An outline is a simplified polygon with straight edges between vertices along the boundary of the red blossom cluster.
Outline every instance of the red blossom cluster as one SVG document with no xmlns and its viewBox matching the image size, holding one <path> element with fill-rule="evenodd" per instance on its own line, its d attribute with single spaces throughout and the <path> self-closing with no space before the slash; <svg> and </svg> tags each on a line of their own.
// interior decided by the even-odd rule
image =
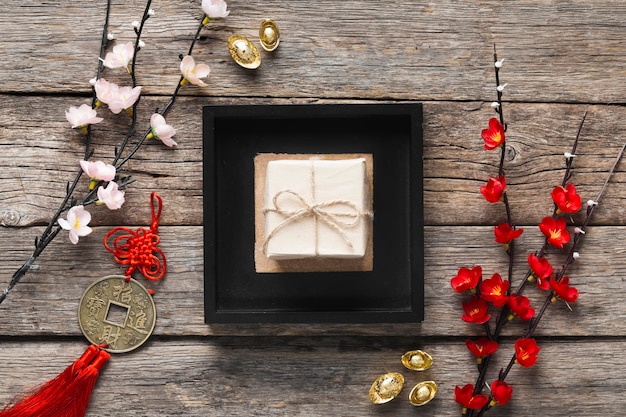
<svg viewBox="0 0 626 417">
<path fill-rule="evenodd" d="M 486 185 L 480 186 L 480 192 L 488 203 L 504 203 L 507 215 L 507 221 L 499 223 L 494 229 L 495 242 L 503 246 L 509 258 L 509 276 L 505 279 L 498 273 L 494 273 L 488 278 L 483 278 L 482 266 L 462 267 L 450 281 L 453 290 L 458 293 L 470 292 L 470 299 L 461 302 L 463 311 L 461 318 L 466 323 L 479 325 L 485 329 L 485 336 L 466 340 L 467 349 L 476 357 L 479 373 L 476 383 L 455 387 L 455 401 L 462 406 L 462 414 L 474 415 L 472 410 L 479 410 L 478 416 L 493 406 L 507 404 L 514 389 L 504 381 L 513 365 L 518 364 L 525 368 L 532 367 L 537 362 L 540 349 L 532 335 L 547 306 L 558 299 L 572 304 L 578 297 L 578 291 L 569 285 L 569 277 L 563 275 L 567 266 L 556 272 L 546 256 L 551 247 L 561 249 L 573 239 L 567 228 L 567 220 L 563 215 L 571 215 L 581 210 L 582 200 L 573 184 L 567 183 L 571 161 L 567 161 L 567 172 L 563 184 L 553 188 L 551 195 L 554 206 L 553 214 L 544 218 L 538 226 L 540 231 L 545 237 L 545 243 L 539 252 L 528 254 L 528 273 L 514 292 L 511 286 L 514 241 L 522 235 L 523 229 L 517 229 L 512 221 L 510 208 L 506 192 L 507 182 L 503 167 L 504 160 L 501 156 L 498 175 L 489 179 Z M 503 325 L 516 318 L 528 323 L 528 331 L 515 342 L 514 351 L 508 367 L 502 369 L 491 385 L 488 393 L 483 393 L 486 371 L 490 358 L 499 348 L 498 341 Z M 486 129 L 481 132 L 485 150 L 499 149 L 504 152 L 506 138 L 501 106 L 500 88 L 497 102 L 494 107 L 501 118 L 491 118 Z M 521 294 L 528 282 L 535 282 L 539 290 L 548 292 L 544 306 L 538 315 L 527 296 Z M 499 66 L 496 60 L 496 79 Z M 574 233 L 582 233 L 578 227 Z"/>
</svg>

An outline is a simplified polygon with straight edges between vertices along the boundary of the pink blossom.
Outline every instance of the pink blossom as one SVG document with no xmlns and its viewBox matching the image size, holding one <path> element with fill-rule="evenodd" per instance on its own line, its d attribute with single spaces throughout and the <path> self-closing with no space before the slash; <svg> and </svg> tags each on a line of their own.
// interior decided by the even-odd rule
<svg viewBox="0 0 626 417">
<path fill-rule="evenodd" d="M 210 73 L 210 69 L 208 65 L 204 64 L 200 64 L 196 65 L 194 60 L 191 55 L 186 55 L 182 60 L 180 65 L 180 69 L 184 79 L 195 85 L 202 86 L 208 85 L 200 79 L 207 77 Z"/>
<path fill-rule="evenodd" d="M 112 181 L 108 183 L 106 189 L 102 186 L 99 187 L 97 192 L 98 198 L 100 203 L 106 204 L 107 208 L 111 210 L 115 210 L 119 209 L 123 205 L 125 201 L 124 196 L 125 192 L 118 189 L 118 184 Z"/>
<path fill-rule="evenodd" d="M 81 160 L 80 163 L 82 169 L 84 173 L 90 177 L 90 179 L 100 180 L 107 181 L 111 181 L 114 179 L 116 172 L 115 166 L 99 161 L 92 162 L 90 161 Z"/>
<path fill-rule="evenodd" d="M 230 11 L 227 8 L 227 3 L 223 0 L 203 0 L 201 6 L 204 13 L 210 18 L 223 18 L 229 15 Z"/>
<path fill-rule="evenodd" d="M 73 244 L 77 244 L 79 240 L 79 237 L 87 236 L 92 232 L 91 228 L 87 226 L 91 219 L 91 214 L 83 208 L 85 206 L 79 205 L 71 208 L 68 212 L 67 219 L 58 218 L 59 225 L 65 230 L 69 230 L 69 239 Z"/>
<path fill-rule="evenodd" d="M 99 78 L 96 82 L 94 86 L 98 100 L 103 103 L 108 105 L 110 110 L 114 113 L 117 114 L 123 110 L 132 107 L 138 99 L 140 95 L 142 86 L 138 86 L 133 88 L 129 87 L 120 87 L 114 83 L 110 83 L 103 78 Z"/>
<path fill-rule="evenodd" d="M 150 123 L 151 127 L 152 135 L 163 142 L 167 146 L 172 147 L 178 144 L 171 138 L 176 134 L 176 130 L 171 126 L 167 124 L 163 116 L 158 113 L 156 113 L 151 116 Z"/>
<path fill-rule="evenodd" d="M 72 106 L 66 111 L 65 115 L 72 128 L 85 127 L 90 124 L 100 123 L 104 119 L 97 116 L 97 112 L 86 104 L 82 104 L 79 108 Z"/>
<path fill-rule="evenodd" d="M 130 62 L 132 61 L 134 54 L 134 46 L 132 42 L 129 42 L 125 44 L 119 44 L 114 47 L 112 52 L 107 53 L 104 60 L 103 65 L 111 69 L 116 68 L 124 67 L 130 74 Z"/>
<path fill-rule="evenodd" d="M 94 86 L 97 98 L 101 103 L 108 104 L 112 98 L 116 96 L 119 89 L 118 85 L 114 83 L 110 83 L 103 78 L 99 78 L 96 82 Z"/>
<path fill-rule="evenodd" d="M 117 90 L 116 94 L 112 95 L 108 103 L 109 109 L 115 114 L 117 114 L 124 110 L 131 108 L 139 98 L 141 92 L 142 86 L 138 86 L 133 88 L 129 87 L 121 87 Z"/>
</svg>

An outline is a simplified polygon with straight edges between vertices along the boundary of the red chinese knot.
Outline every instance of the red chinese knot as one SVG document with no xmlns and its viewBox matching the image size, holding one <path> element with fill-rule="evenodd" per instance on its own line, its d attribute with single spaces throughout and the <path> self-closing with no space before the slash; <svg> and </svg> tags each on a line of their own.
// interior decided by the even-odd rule
<svg viewBox="0 0 626 417">
<path fill-rule="evenodd" d="M 157 234 L 158 228 L 158 222 L 162 209 L 162 199 L 155 191 L 151 195 L 151 206 L 152 220 L 149 230 L 141 227 L 135 230 L 124 227 L 117 227 L 108 232 L 104 239 L 104 245 L 107 250 L 114 255 L 116 262 L 122 265 L 129 265 L 125 273 L 126 281 L 130 281 L 132 273 L 137 269 L 149 280 L 159 280 L 166 274 L 166 259 L 164 254 L 158 246 L 161 237 Z M 112 238 L 112 246 L 108 243 Z"/>
</svg>

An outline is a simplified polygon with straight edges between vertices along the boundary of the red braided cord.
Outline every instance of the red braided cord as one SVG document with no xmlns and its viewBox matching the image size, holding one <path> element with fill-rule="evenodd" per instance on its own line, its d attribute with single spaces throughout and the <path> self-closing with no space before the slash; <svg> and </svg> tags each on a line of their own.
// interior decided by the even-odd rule
<svg viewBox="0 0 626 417">
<path fill-rule="evenodd" d="M 150 228 L 146 229 L 141 227 L 134 231 L 134 230 L 124 227 L 117 227 L 108 232 L 104 239 L 104 245 L 107 250 L 114 255 L 116 262 L 122 265 L 129 265 L 125 273 L 127 282 L 130 279 L 132 274 L 135 270 L 139 270 L 148 280 L 159 280 L 165 275 L 167 267 L 165 255 L 157 246 L 161 240 L 157 233 L 158 229 L 158 222 L 162 209 L 162 199 L 155 191 L 151 195 L 151 206 L 152 220 Z M 111 237 L 120 232 L 124 233 L 113 238 L 112 247 L 107 243 Z"/>
</svg>

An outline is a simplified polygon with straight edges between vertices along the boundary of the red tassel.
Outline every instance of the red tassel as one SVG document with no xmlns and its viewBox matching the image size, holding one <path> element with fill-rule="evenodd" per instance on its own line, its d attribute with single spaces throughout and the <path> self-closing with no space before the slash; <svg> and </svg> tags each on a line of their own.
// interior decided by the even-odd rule
<svg viewBox="0 0 626 417">
<path fill-rule="evenodd" d="M 0 417 L 83 417 L 87 409 L 93 388 L 95 385 L 100 371 L 104 365 L 110 358 L 110 354 L 97 346 L 91 345 L 80 358 L 67 368 L 59 375 L 51 381 L 45 383 L 33 391 L 17 398 L 0 412 Z"/>
</svg>

